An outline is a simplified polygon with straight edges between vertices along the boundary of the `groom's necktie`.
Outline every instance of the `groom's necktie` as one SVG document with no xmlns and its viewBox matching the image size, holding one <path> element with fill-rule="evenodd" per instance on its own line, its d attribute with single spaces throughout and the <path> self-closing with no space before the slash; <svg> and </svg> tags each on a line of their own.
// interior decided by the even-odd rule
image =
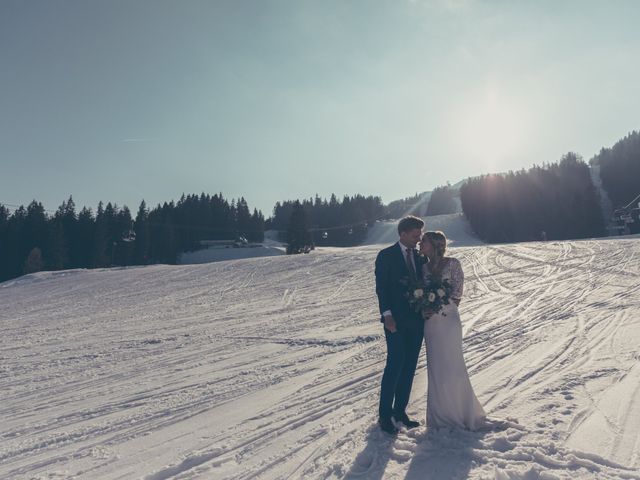
<svg viewBox="0 0 640 480">
<path fill-rule="evenodd" d="M 416 281 L 417 279 L 415 267 L 412 258 L 412 250 L 408 249 L 406 251 L 406 256 L 405 258 L 410 275 L 412 279 L 412 280 Z"/>
</svg>

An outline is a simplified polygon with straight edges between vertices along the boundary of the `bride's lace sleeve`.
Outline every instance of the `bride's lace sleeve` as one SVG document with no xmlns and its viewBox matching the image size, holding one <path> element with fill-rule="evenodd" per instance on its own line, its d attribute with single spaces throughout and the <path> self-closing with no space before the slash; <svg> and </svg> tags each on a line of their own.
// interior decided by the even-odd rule
<svg viewBox="0 0 640 480">
<path fill-rule="evenodd" d="M 450 262 L 451 262 L 450 266 L 451 284 L 452 287 L 451 298 L 459 300 L 462 298 L 463 293 L 464 277 L 464 273 L 461 264 L 459 260 L 455 258 L 451 258 Z"/>
</svg>

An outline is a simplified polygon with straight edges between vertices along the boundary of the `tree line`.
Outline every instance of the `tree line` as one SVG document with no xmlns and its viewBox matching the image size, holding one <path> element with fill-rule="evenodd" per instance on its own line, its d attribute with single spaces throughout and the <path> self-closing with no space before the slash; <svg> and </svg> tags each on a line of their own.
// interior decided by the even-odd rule
<svg viewBox="0 0 640 480">
<path fill-rule="evenodd" d="M 333 193 L 329 200 L 323 199 L 318 196 L 301 201 L 293 200 L 278 202 L 274 208 L 273 217 L 268 220 L 268 228 L 278 230 L 280 240 L 289 244 L 291 252 L 303 251 L 307 246 L 351 246 L 361 244 L 367 235 L 367 228 L 372 226 L 378 220 L 399 218 L 410 214 L 419 216 L 455 213 L 457 209 L 455 198 L 455 191 L 448 185 L 435 188 L 433 192 L 428 192 L 392 202 L 385 207 L 380 197 L 356 195 L 352 197 L 345 195 L 341 201 Z"/>
<path fill-rule="evenodd" d="M 176 263 L 179 252 L 196 250 L 201 240 L 233 240 L 241 235 L 250 241 L 263 241 L 265 221 L 263 214 L 255 208 L 252 213 L 245 199 L 228 201 L 221 194 L 203 195 L 183 195 L 178 202 L 165 202 L 150 210 L 143 199 L 134 218 L 127 206 L 119 208 L 116 204 L 100 202 L 95 213 L 87 206 L 78 212 L 72 197 L 62 203 L 52 216 L 48 214 L 41 203 L 35 200 L 26 207 L 21 206 L 11 213 L 6 206 L 0 205 L 0 281 L 41 270 L 56 270 L 74 268 L 96 268 L 117 265 L 141 265 L 155 263 Z"/>
<path fill-rule="evenodd" d="M 314 198 L 300 200 L 289 200 L 276 203 L 273 211 L 273 215 L 267 222 L 267 228 L 277 230 L 281 241 L 291 243 L 292 231 L 298 232 L 293 241 L 298 246 L 302 247 L 308 244 L 322 246 L 348 246 L 357 245 L 363 242 L 366 236 L 367 227 L 384 216 L 385 208 L 380 197 L 359 195 L 345 196 L 339 201 L 336 195 L 332 194 L 329 200 L 320 198 L 317 194 Z"/>
<path fill-rule="evenodd" d="M 610 148 L 604 148 L 589 161 L 592 166 L 599 165 L 603 187 L 612 201 L 614 208 L 619 208 L 625 206 L 640 194 L 640 132 L 633 131 Z"/>
<path fill-rule="evenodd" d="M 554 240 L 595 237 L 605 235 L 605 225 L 599 202 L 599 196 L 592 182 L 589 167 L 578 154 L 570 152 L 562 157 L 558 163 L 541 166 L 535 166 L 528 170 L 495 175 L 486 175 L 468 180 L 460 189 L 462 208 L 473 229 L 481 239 L 487 242 L 513 242 L 545 239 Z"/>
<path fill-rule="evenodd" d="M 451 191 L 445 186 L 435 190 L 431 200 L 423 194 L 384 206 L 379 196 L 344 196 L 340 201 L 334 193 L 329 199 L 314 198 L 276 203 L 272 217 L 265 221 L 263 214 L 255 209 L 251 212 L 244 197 L 230 202 L 220 194 L 183 195 L 178 202 L 165 202 L 150 210 L 143 199 L 134 217 L 128 206 L 100 202 L 95 214 L 91 208 L 84 207 L 78 212 L 72 196 L 50 215 L 36 199 L 26 207 L 21 206 L 12 212 L 5 206 L 0 205 L 0 281 L 41 270 L 57 270 L 75 268 L 93 268 L 161 263 L 176 264 L 179 253 L 198 249 L 202 240 L 232 240 L 243 236 L 249 241 L 259 242 L 263 240 L 265 229 L 277 230 L 281 240 L 292 245 L 294 250 L 308 246 L 350 246 L 363 243 L 369 227 L 378 220 L 392 217 L 400 205 L 405 209 L 398 216 L 412 213 L 420 215 L 446 213 L 443 209 L 452 204 Z"/>
<path fill-rule="evenodd" d="M 134 218 L 128 208 L 101 202 L 95 213 L 85 206 L 79 213 L 71 196 L 50 216 L 37 200 L 12 212 L 0 203 L 0 281 L 43 269 L 92 268 L 116 265 L 140 265 L 154 263 L 176 263 L 179 252 L 196 250 L 202 240 L 230 240 L 242 235 L 250 241 L 263 241 L 265 229 L 277 230 L 281 240 L 302 248 L 306 245 L 349 246 L 360 244 L 365 239 L 367 230 L 376 220 L 397 218 L 409 214 L 421 216 L 454 213 L 457 209 L 456 201 L 457 191 L 447 185 L 384 205 L 379 196 L 344 196 L 340 201 L 334 193 L 329 200 L 318 197 L 277 202 L 268 220 L 255 208 L 251 211 L 244 198 L 228 201 L 220 194 L 183 195 L 178 202 L 165 202 L 150 210 L 143 200 Z M 508 242 L 553 239 L 585 238 L 605 235 L 604 221 L 588 166 L 579 155 L 569 152 L 558 162 L 515 172 L 487 175 L 467 180 L 459 192 L 462 208 L 472 227 L 481 239 L 488 242 Z M 634 131 L 608 149 L 603 148 L 589 163 L 599 167 L 603 185 L 616 208 L 625 205 L 640 193 L 640 132 Z"/>
</svg>

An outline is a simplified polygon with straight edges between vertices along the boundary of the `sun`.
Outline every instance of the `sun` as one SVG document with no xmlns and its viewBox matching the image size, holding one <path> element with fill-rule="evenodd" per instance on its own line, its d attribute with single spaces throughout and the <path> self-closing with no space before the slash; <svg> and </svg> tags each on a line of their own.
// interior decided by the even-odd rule
<svg viewBox="0 0 640 480">
<path fill-rule="evenodd" d="M 496 167 L 503 161 L 514 155 L 523 148 L 526 140 L 525 135 L 525 117 L 515 103 L 499 95 L 495 90 L 490 90 L 480 101 L 472 102 L 462 107 L 456 119 L 459 145 L 461 150 L 465 157 L 482 163 L 488 167 Z"/>
</svg>

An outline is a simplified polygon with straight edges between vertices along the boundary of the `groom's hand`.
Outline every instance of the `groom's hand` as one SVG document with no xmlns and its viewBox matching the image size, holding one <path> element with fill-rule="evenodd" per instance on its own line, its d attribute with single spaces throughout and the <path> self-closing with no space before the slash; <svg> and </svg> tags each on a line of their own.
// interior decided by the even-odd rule
<svg viewBox="0 0 640 480">
<path fill-rule="evenodd" d="M 385 315 L 384 318 L 384 322 L 385 328 L 391 332 L 392 333 L 396 333 L 397 329 L 396 323 L 392 315 Z"/>
</svg>

